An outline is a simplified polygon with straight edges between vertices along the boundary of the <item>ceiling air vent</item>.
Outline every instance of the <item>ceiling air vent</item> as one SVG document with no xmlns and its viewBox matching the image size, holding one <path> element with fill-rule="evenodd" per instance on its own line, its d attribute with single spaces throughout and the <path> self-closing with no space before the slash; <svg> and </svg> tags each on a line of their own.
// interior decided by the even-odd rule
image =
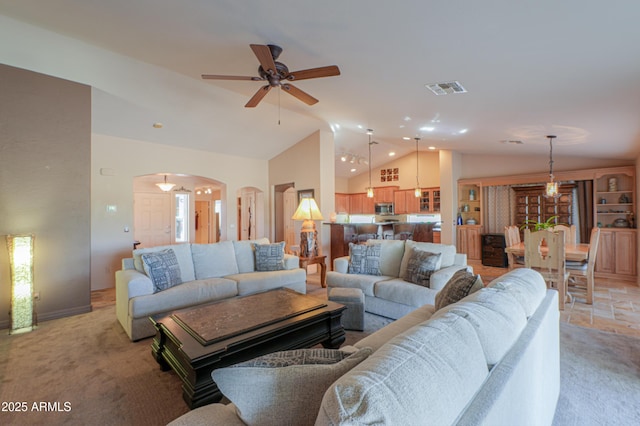
<svg viewBox="0 0 640 426">
<path fill-rule="evenodd" d="M 458 93 L 465 93 L 468 91 L 457 81 L 453 81 L 451 82 L 446 82 L 430 84 L 425 85 L 427 88 L 437 95 L 444 95 Z"/>
</svg>

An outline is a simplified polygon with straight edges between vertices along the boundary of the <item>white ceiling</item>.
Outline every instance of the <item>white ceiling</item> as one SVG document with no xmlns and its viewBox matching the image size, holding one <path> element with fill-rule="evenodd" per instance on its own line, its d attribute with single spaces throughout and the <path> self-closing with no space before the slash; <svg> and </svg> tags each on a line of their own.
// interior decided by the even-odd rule
<svg viewBox="0 0 640 426">
<path fill-rule="evenodd" d="M 473 154 L 509 154 L 538 155 L 548 153 L 547 134 L 555 134 L 554 155 L 634 160 L 640 153 L 640 2 L 625 0 L 604 3 L 599 0 L 540 0 L 535 2 L 455 0 L 430 1 L 330 0 L 307 2 L 292 0 L 251 1 L 225 0 L 0 0 L 0 14 L 84 41 L 190 77 L 198 96 L 209 96 L 212 104 L 224 101 L 224 115 L 208 119 L 205 111 L 193 111 L 193 122 L 172 126 L 183 131 L 183 137 L 161 136 L 162 141 L 237 155 L 272 157 L 314 131 L 335 129 L 336 153 L 349 152 L 367 157 L 367 128 L 374 129 L 373 167 L 387 162 L 390 149 L 401 156 L 415 150 L 415 142 L 401 139 L 419 137 L 421 151 L 430 146 Z M 257 108 L 249 111 L 243 107 L 262 82 L 200 80 L 200 74 L 257 75 L 258 62 L 248 44 L 279 44 L 284 50 L 279 59 L 292 71 L 334 64 L 340 66 L 341 76 L 300 81 L 296 85 L 321 101 L 311 107 L 286 94 L 272 90 Z M 438 97 L 427 90 L 424 84 L 458 80 L 469 92 Z M 139 137 L 129 119 L 153 119 L 146 113 L 118 119 L 118 131 L 129 137 Z M 216 136 L 203 139 L 184 137 L 188 129 L 200 126 Z M 338 160 L 336 175 L 349 177 L 349 171 Z M 121 112 L 129 101 L 120 98 L 112 107 Z M 503 143 L 516 140 L 524 144 Z"/>
</svg>

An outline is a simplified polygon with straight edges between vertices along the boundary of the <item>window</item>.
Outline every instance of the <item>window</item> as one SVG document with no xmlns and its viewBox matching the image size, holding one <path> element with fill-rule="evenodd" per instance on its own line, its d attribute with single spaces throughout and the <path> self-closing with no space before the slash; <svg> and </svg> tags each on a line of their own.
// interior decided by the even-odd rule
<svg viewBox="0 0 640 426">
<path fill-rule="evenodd" d="M 177 193 L 175 196 L 175 242 L 180 243 L 189 242 L 189 194 L 185 193 Z"/>
</svg>

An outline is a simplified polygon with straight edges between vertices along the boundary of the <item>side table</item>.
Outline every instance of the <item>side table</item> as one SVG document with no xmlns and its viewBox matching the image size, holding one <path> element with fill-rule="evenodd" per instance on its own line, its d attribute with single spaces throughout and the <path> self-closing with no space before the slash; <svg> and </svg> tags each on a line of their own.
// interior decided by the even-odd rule
<svg viewBox="0 0 640 426">
<path fill-rule="evenodd" d="M 299 267 L 304 268 L 306 273 L 307 266 L 311 265 L 316 264 L 320 265 L 321 275 L 321 286 L 326 289 L 326 265 L 325 260 L 327 256 L 323 255 L 322 256 L 306 257 L 299 257 Z"/>
</svg>

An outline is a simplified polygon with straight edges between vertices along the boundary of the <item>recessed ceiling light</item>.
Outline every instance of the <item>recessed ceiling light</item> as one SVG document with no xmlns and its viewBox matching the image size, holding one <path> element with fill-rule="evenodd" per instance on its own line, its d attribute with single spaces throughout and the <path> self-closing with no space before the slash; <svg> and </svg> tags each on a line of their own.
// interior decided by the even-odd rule
<svg viewBox="0 0 640 426">
<path fill-rule="evenodd" d="M 405 116 L 403 120 L 406 122 L 411 121 L 411 117 L 407 116 Z"/>
<path fill-rule="evenodd" d="M 412 138 L 408 137 L 404 136 L 406 137 L 401 138 L 406 141 L 410 141 L 411 139 Z"/>
<path fill-rule="evenodd" d="M 429 146 L 428 149 L 430 150 L 434 150 L 437 148 L 433 146 Z"/>
<path fill-rule="evenodd" d="M 418 130 L 424 131 L 431 132 L 435 130 L 435 128 L 434 127 L 426 126 L 424 127 L 422 127 Z"/>
<path fill-rule="evenodd" d="M 392 151 L 387 155 L 391 156 L 395 156 L 396 153 L 393 151 Z"/>
<path fill-rule="evenodd" d="M 361 125 L 357 125 L 358 130 L 359 129 L 363 129 L 363 126 Z"/>
<path fill-rule="evenodd" d="M 344 155 L 343 154 L 340 158 L 342 162 L 346 162 L 347 161 L 347 157 Z"/>
<path fill-rule="evenodd" d="M 357 169 L 353 168 L 349 170 L 351 171 L 349 172 L 353 172 L 352 173 L 357 171 L 355 170 Z"/>
<path fill-rule="evenodd" d="M 463 129 L 459 131 L 460 134 L 464 134 L 468 132 L 468 129 Z"/>
</svg>

